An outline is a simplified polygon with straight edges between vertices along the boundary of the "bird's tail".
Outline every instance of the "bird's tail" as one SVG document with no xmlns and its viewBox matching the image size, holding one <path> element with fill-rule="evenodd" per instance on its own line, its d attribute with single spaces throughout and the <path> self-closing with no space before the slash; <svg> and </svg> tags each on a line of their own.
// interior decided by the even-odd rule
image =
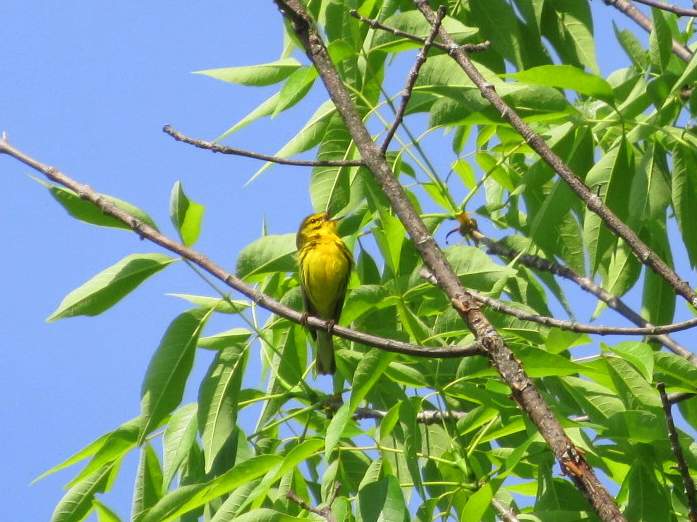
<svg viewBox="0 0 697 522">
<path fill-rule="evenodd" d="M 333 342 L 333 336 L 328 332 L 320 329 L 316 330 L 317 338 L 317 348 L 316 369 L 319 374 L 334 374 L 336 369 Z"/>
</svg>

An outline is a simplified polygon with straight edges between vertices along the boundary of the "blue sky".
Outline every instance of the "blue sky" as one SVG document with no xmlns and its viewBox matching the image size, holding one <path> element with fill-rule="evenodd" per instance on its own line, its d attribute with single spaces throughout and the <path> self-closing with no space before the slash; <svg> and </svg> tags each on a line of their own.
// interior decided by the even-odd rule
<svg viewBox="0 0 697 522">
<path fill-rule="evenodd" d="M 276 59 L 281 52 L 280 17 L 271 0 L 248 2 L 153 0 L 146 2 L 49 2 L 5 0 L 0 5 L 2 48 L 0 55 L 0 130 L 6 130 L 13 144 L 101 191 L 144 207 L 169 234 L 168 202 L 171 185 L 180 179 L 189 195 L 206 206 L 204 229 L 197 248 L 232 269 L 237 251 L 259 235 L 264 218 L 273 234 L 291 232 L 310 210 L 306 170 L 275 167 L 248 187 L 242 186 L 259 165 L 257 161 L 213 155 L 174 142 L 159 130 L 166 122 L 191 135 L 212 138 L 230 126 L 273 91 L 236 87 L 189 72 L 214 67 L 260 63 Z M 67 293 L 96 273 L 130 253 L 159 251 L 128 232 L 96 228 L 73 220 L 62 211 L 19 163 L 0 157 L 0 171 L 6 195 L 0 218 L 8 234 L 1 262 L 4 295 L 0 324 L 1 411 L 0 442 L 4 450 L 0 490 L 5 501 L 0 504 L 0 520 L 27 520 L 47 520 L 73 471 L 62 472 L 29 487 L 30 480 L 97 436 L 138 414 L 141 380 L 148 361 L 169 321 L 187 306 L 164 292 L 208 293 L 208 289 L 182 263 L 167 269 L 109 312 L 96 318 L 77 318 L 47 324 L 44 320 Z M 268 120 L 239 132 L 230 144 L 271 154 L 298 130 L 325 94 L 316 87 L 309 101 L 275 120 Z M 627 25 L 620 15 L 596 1 L 599 59 L 605 74 L 627 62 L 613 40 L 610 18 Z M 107 502 L 126 519 L 136 458 L 128 457 L 121 478 Z M 199 356 L 192 383 L 202 377 L 208 358 Z M 211 331 L 233 326 L 217 321 Z M 397 79 L 392 92 L 400 88 L 403 79 Z M 187 400 L 196 396 L 193 386 Z M 438 132 L 429 142 L 438 143 Z"/>
</svg>

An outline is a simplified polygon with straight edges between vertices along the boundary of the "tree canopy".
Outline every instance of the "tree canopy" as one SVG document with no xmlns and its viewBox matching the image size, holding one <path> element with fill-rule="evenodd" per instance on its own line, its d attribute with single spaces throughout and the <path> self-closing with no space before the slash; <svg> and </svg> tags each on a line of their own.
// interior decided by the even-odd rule
<svg viewBox="0 0 697 522">
<path fill-rule="evenodd" d="M 235 267 L 225 267 L 196 250 L 206 205 L 176 182 L 170 196 L 171 224 L 155 223 L 142 208 L 100 192 L 29 156 L 2 138 L 0 151 L 36 169 L 55 200 L 75 219 L 97 226 L 130 230 L 151 243 L 151 253 L 134 253 L 92 277 L 66 296 L 48 320 L 99 315 L 180 259 L 212 287 L 209 295 L 177 295 L 191 305 L 168 325 L 144 375 L 139 416 L 107 432 L 46 473 L 83 463 L 52 515 L 55 522 L 79 521 L 96 511 L 99 521 L 119 520 L 108 507 L 110 486 L 122 477 L 118 466 L 127 453 L 138 451 L 140 460 L 133 487 L 132 521 L 453 520 L 609 520 L 652 521 L 697 520 L 693 474 L 697 468 L 697 363 L 693 347 L 670 335 L 696 326 L 693 274 L 677 274 L 674 258 L 686 257 L 692 270 L 697 262 L 697 135 L 695 131 L 697 60 L 693 58 L 693 10 L 658 3 L 647 16 L 628 0 L 606 0 L 607 9 L 623 13 L 649 34 L 647 47 L 633 31 L 616 28 L 615 36 L 626 53 L 626 67 L 600 76 L 590 2 L 565 0 L 306 0 L 275 0 L 284 19 L 283 52 L 275 62 L 197 71 L 220 81 L 252 87 L 277 86 L 275 93 L 213 141 L 200 140 L 167 125 L 163 130 L 185 146 L 263 161 L 254 176 L 266 176 L 275 162 L 304 167 L 311 206 L 341 219 L 338 230 L 356 259 L 341 319 L 334 329 L 337 371 L 333 379 L 313 376 L 309 329 L 332 328 L 326 320 L 304 316 L 297 266 L 295 234 L 265 233 L 238 253 Z M 328 95 L 285 146 L 271 155 L 235 148 L 235 133 L 247 125 L 265 125 L 301 101 L 317 85 Z M 216 352 L 194 403 L 181 404 L 199 350 Z M 437 169 L 424 140 L 438 131 L 450 170 Z M 390 92 L 385 83 L 406 56 L 410 64 L 400 92 Z M 206 324 L 213 315 L 241 319 L 246 326 L 219 331 Z M 583 317 L 572 296 L 583 290 L 598 304 L 590 317 Z M 249 358 L 260 357 L 264 370 L 246 386 Z"/>
</svg>

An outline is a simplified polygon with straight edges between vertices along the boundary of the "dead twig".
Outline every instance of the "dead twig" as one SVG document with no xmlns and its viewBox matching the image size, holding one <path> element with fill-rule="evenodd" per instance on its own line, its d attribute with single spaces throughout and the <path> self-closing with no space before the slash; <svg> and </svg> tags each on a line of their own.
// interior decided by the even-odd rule
<svg viewBox="0 0 697 522">
<path fill-rule="evenodd" d="M 428 54 L 440 27 L 446 11 L 444 6 L 441 6 L 438 11 L 430 33 L 418 54 L 415 62 L 407 77 L 406 83 L 399 108 L 396 113 L 394 121 L 390 128 L 388 129 L 380 150 L 384 155 L 393 137 L 401 123 L 404 117 L 408 103 L 411 97 L 413 89 L 417 80 L 420 69 L 426 61 Z"/>
<path fill-rule="evenodd" d="M 674 423 L 670 402 L 666 394 L 664 383 L 658 383 L 657 385 L 661 398 L 666 418 L 666 423 L 670 441 L 677 465 L 681 475 L 689 507 L 689 518 L 691 522 L 697 522 L 697 494 L 695 491 L 695 485 L 690 473 L 683 451 L 680 445 L 678 433 Z"/>
<path fill-rule="evenodd" d="M 246 157 L 284 165 L 312 167 L 350 167 L 363 166 L 362 160 L 295 160 L 268 155 L 249 151 L 189 137 L 181 133 L 169 125 L 165 125 L 162 130 L 177 141 L 216 153 Z"/>
</svg>

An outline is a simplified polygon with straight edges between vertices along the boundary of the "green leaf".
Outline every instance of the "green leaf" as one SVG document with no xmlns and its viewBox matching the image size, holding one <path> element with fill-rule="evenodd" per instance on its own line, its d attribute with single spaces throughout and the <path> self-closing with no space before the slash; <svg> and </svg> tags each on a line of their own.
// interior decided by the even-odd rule
<svg viewBox="0 0 697 522">
<path fill-rule="evenodd" d="M 457 245 L 445 249 L 446 256 L 453 269 L 466 287 L 484 291 L 490 291 L 496 283 L 515 275 L 515 270 L 507 266 L 499 265 L 493 262 L 491 258 L 479 248 L 462 245 Z"/>
<path fill-rule="evenodd" d="M 111 473 L 114 469 L 114 465 L 108 465 L 95 472 L 68 491 L 58 503 L 52 515 L 51 522 L 77 522 L 82 521 L 93 508 L 93 500 L 96 493 L 105 491 Z"/>
<path fill-rule="evenodd" d="M 404 227 L 399 219 L 388 212 L 380 210 L 380 226 L 373 230 L 373 235 L 384 258 L 387 265 L 393 274 L 399 274 L 399 270 L 402 248 L 406 237 L 406 233 Z"/>
<path fill-rule="evenodd" d="M 586 183 L 592 191 L 598 194 L 607 206 L 617 214 L 620 219 L 625 218 L 628 212 L 628 201 L 632 179 L 633 166 L 629 157 L 625 141 L 621 140 L 619 145 L 610 150 L 591 168 L 586 177 Z M 583 236 L 588 249 L 593 273 L 597 271 L 601 263 L 612 249 L 617 240 L 617 236 L 608 229 L 597 215 L 588 209 L 585 214 Z"/>
<path fill-rule="evenodd" d="M 321 142 L 324 136 L 330 122 L 335 113 L 336 109 L 331 101 L 327 101 L 320 106 L 310 118 L 303 128 L 288 142 L 279 150 L 273 155 L 283 158 L 287 158 L 313 148 Z M 271 162 L 267 162 L 259 169 L 255 172 L 247 183 L 248 184 L 273 165 Z"/>
<path fill-rule="evenodd" d="M 241 462 L 222 475 L 206 483 L 183 486 L 165 495 L 144 517 L 143 522 L 166 522 L 174 519 L 211 501 L 264 474 L 283 460 L 280 456 L 272 455 L 260 455 Z"/>
<path fill-rule="evenodd" d="M 218 353 L 212 363 L 206 376 L 199 389 L 198 424 L 200 428 L 205 460 L 205 471 L 209 473 L 218 454 L 235 432 L 239 395 L 248 353 L 247 345 L 228 346 Z"/>
<path fill-rule="evenodd" d="M 132 515 L 131 520 L 136 521 L 141 520 L 146 511 L 156 503 L 162 497 L 162 472 L 158 458 L 150 443 L 146 443 L 142 449 L 136 475 L 136 480 L 133 493 Z"/>
<path fill-rule="evenodd" d="M 109 439 L 113 432 L 109 432 L 101 436 L 66 459 L 66 460 L 44 472 L 32 481 L 33 484 L 56 472 L 71 466 L 83 460 L 96 454 L 105 444 Z M 138 421 L 138 417 L 137 419 L 132 419 L 123 425 Z"/>
<path fill-rule="evenodd" d="M 490 40 L 494 49 L 505 58 L 520 69 L 524 68 L 520 45 L 521 37 L 518 24 L 513 10 L 505 0 L 470 0 L 469 5 L 475 25 L 480 28 L 483 39 Z"/>
<path fill-rule="evenodd" d="M 693 54 L 681 75 L 673 85 L 671 92 L 675 92 L 678 91 L 684 87 L 686 87 L 693 83 L 697 77 L 697 55 Z"/>
<path fill-rule="evenodd" d="M 277 105 L 280 97 L 280 93 L 276 93 L 264 101 L 231 127 L 214 139 L 214 142 L 220 142 L 234 133 L 261 118 L 267 116 L 274 114 Z"/>
<path fill-rule="evenodd" d="M 627 520 L 642 522 L 667 522 L 673 519 L 669 502 L 670 494 L 656 479 L 654 469 L 642 459 L 638 459 L 633 462 L 632 466 L 623 483 L 619 496 L 628 496 L 628 502 L 624 514 Z"/>
<path fill-rule="evenodd" d="M 97 522 L 122 522 L 118 515 L 105 505 L 94 498 L 93 502 L 93 506 L 97 514 Z"/>
<path fill-rule="evenodd" d="M 562 356 L 553 354 L 537 348 L 525 347 L 524 349 L 516 350 L 516 355 L 520 357 L 527 372 L 530 376 L 535 378 L 553 376 L 574 375 L 583 371 L 582 366 Z"/>
<path fill-rule="evenodd" d="M 196 243 L 200 233 L 202 221 L 205 209 L 202 205 L 193 201 L 188 198 L 183 189 L 181 182 L 177 181 L 172 188 L 170 200 L 170 217 L 173 224 L 177 230 L 182 241 L 186 246 L 190 246 Z"/>
<path fill-rule="evenodd" d="M 386 25 L 411 34 L 421 35 L 426 38 L 432 27 L 421 14 L 415 10 L 404 10 L 388 17 L 382 22 Z M 377 31 L 372 40 L 371 52 L 379 51 L 395 53 L 420 47 L 419 43 L 404 38 L 398 37 L 387 31 Z M 476 34 L 478 29 L 466 26 L 454 18 L 446 17 L 443 21 L 443 27 L 458 43 Z"/>
<path fill-rule="evenodd" d="M 351 172 L 356 170 L 345 167 L 315 167 L 312 172 L 310 187 L 310 195 L 313 207 L 318 212 L 326 211 L 332 216 L 338 215 L 349 203 L 351 196 Z M 351 159 L 354 155 L 352 151 L 352 139 L 340 117 L 335 115 L 326 129 L 317 154 L 317 160 L 344 160 Z"/>
<path fill-rule="evenodd" d="M 163 491 L 167 491 L 176 473 L 187 457 L 196 437 L 197 431 L 197 403 L 192 403 L 182 407 L 173 413 L 163 435 Z"/>
<path fill-rule="evenodd" d="M 603 435 L 614 438 L 622 438 L 632 442 L 633 444 L 640 443 L 652 444 L 658 441 L 662 442 L 666 440 L 667 434 L 665 427 L 665 423 L 662 418 L 655 414 L 648 411 L 629 410 L 616 413 L 609 417 L 607 424 L 607 430 Z"/>
<path fill-rule="evenodd" d="M 218 298 L 207 296 L 203 296 L 187 294 L 171 293 L 166 294 L 166 295 L 184 300 L 197 306 L 205 308 L 213 308 L 217 313 L 237 314 L 244 310 L 250 306 L 250 302 L 243 300 L 237 300 Z"/>
<path fill-rule="evenodd" d="M 114 462 L 122 458 L 125 454 L 136 446 L 138 435 L 142 425 L 142 419 L 139 417 L 123 424 L 108 435 L 102 446 L 95 454 L 88 464 L 74 477 L 68 485 L 72 487 L 76 485 L 97 471 Z"/>
<path fill-rule="evenodd" d="M 99 226 L 129 230 L 133 230 L 131 226 L 105 213 L 95 205 L 89 201 L 82 199 L 72 191 L 63 187 L 49 183 L 37 178 L 31 177 L 36 181 L 48 189 L 50 193 L 63 207 L 71 216 L 81 221 Z M 124 211 L 146 224 L 157 230 L 157 226 L 149 215 L 139 208 L 129 203 L 114 197 L 100 194 L 100 196 L 103 200 L 112 204 L 119 209 Z"/>
<path fill-rule="evenodd" d="M 353 413 L 348 403 L 344 403 L 337 411 L 332 418 L 326 430 L 325 443 L 325 457 L 328 462 L 333 451 L 338 445 L 346 427 L 351 419 Z"/>
<path fill-rule="evenodd" d="M 236 328 L 207 337 L 200 337 L 198 346 L 203 348 L 217 350 L 221 350 L 229 346 L 247 342 L 252 333 L 249 330 L 244 328 Z"/>
<path fill-rule="evenodd" d="M 162 254 L 132 254 L 101 272 L 67 295 L 52 314 L 46 319 L 50 322 L 64 318 L 83 315 L 90 316 L 98 315 L 111 307 L 122 299 L 149 277 L 177 260 Z"/>
<path fill-rule="evenodd" d="M 570 89 L 582 94 L 610 102 L 613 100 L 613 91 L 611 85 L 601 77 L 591 74 L 571 65 L 543 65 L 515 73 L 505 75 L 523 83 Z"/>
<path fill-rule="evenodd" d="M 237 513 L 238 513 L 242 504 L 246 501 L 250 494 L 258 484 L 260 480 L 254 480 L 238 487 L 231 493 L 216 512 L 210 522 L 232 522 L 239 519 Z"/>
<path fill-rule="evenodd" d="M 492 500 L 498 488 L 498 484 L 492 484 L 492 482 L 488 482 L 481 487 L 473 494 L 468 498 L 466 503 L 462 510 L 463 513 L 467 513 L 467 516 L 474 520 L 485 520 L 484 515 L 490 509 Z"/>
<path fill-rule="evenodd" d="M 651 63 L 661 71 L 665 71 L 668 67 L 668 63 L 671 57 L 672 49 L 672 36 L 670 28 L 662 10 L 654 8 L 652 8 L 653 20 L 653 28 L 649 37 L 649 54 Z"/>
<path fill-rule="evenodd" d="M 320 522 L 325 519 L 316 515 L 312 514 L 306 517 L 296 517 L 277 511 L 267 508 L 259 508 L 248 512 L 233 519 L 220 519 L 221 522 L 225 520 L 240 522 L 299 522 L 311 520 Z"/>
<path fill-rule="evenodd" d="M 398 522 L 404 520 L 407 515 L 407 510 L 399 483 L 395 476 L 389 475 L 379 480 L 363 485 L 359 491 L 358 498 L 362 522 L 393 521 Z"/>
<path fill-rule="evenodd" d="M 691 268 L 697 267 L 697 226 L 697 204 L 697 171 L 693 168 L 697 163 L 697 158 L 692 149 L 679 143 L 673 151 L 673 157 L 674 163 L 672 183 L 672 202 L 676 217 L 689 258 Z"/>
<path fill-rule="evenodd" d="M 295 257 L 296 247 L 296 234 L 291 234 L 264 236 L 260 238 L 243 248 L 238 257 L 236 271 L 238 276 L 246 280 L 252 280 L 266 274 L 278 272 L 293 272 L 297 270 L 297 265 Z"/>
<path fill-rule="evenodd" d="M 648 344 L 636 341 L 622 342 L 613 346 L 608 346 L 603 343 L 600 345 L 604 348 L 609 350 L 630 362 L 642 375 L 647 382 L 652 382 L 654 365 L 654 352 Z"/>
<path fill-rule="evenodd" d="M 565 52 L 573 52 L 578 62 L 588 68 L 596 74 L 600 73 L 596 58 L 595 43 L 593 35 L 593 24 L 591 10 L 589 3 L 572 0 L 556 0 L 551 3 L 546 3 L 545 8 L 552 7 L 556 12 L 558 25 L 564 41 L 564 45 L 569 49 Z M 562 54 L 559 47 L 555 46 L 556 50 Z"/>
<path fill-rule="evenodd" d="M 676 293 L 672 286 L 661 276 L 649 269 L 645 269 L 644 284 L 642 299 L 641 313 L 650 323 L 659 325 L 672 323 L 675 311 L 677 298 Z M 661 222 L 655 224 L 645 235 L 645 240 L 649 246 L 669 267 L 673 268 L 673 259 L 670 242 L 666 229 L 665 223 Z"/>
<path fill-rule="evenodd" d="M 278 101 L 272 116 L 275 116 L 298 103 L 308 93 L 317 77 L 317 70 L 313 67 L 301 67 L 293 71 L 279 93 Z"/>
<path fill-rule="evenodd" d="M 618 41 L 633 63 L 642 69 L 647 69 L 649 62 L 648 53 L 643 47 L 641 42 L 634 34 L 634 33 L 626 29 L 619 29 L 613 20 L 613 28 Z"/>
<path fill-rule="evenodd" d="M 274 62 L 247 66 L 221 68 L 195 71 L 194 74 L 201 74 L 230 83 L 251 86 L 260 86 L 271 85 L 280 82 L 286 78 L 301 66 L 299 62 L 293 58 L 285 58 Z"/>
<path fill-rule="evenodd" d="M 657 374 L 664 374 L 678 380 L 689 391 L 697 391 L 697 367 L 682 357 L 672 353 L 664 352 L 654 352 L 655 370 Z"/>
<path fill-rule="evenodd" d="M 360 361 L 354 373 L 351 390 L 350 407 L 351 413 L 355 410 L 382 375 L 385 370 L 388 366 L 395 358 L 396 354 L 376 349 L 371 349 Z"/>
<path fill-rule="evenodd" d="M 460 178 L 466 187 L 471 190 L 475 187 L 477 182 L 474 170 L 468 161 L 464 159 L 460 158 L 453 163 L 451 167 Z"/>
<path fill-rule="evenodd" d="M 624 360 L 616 357 L 607 357 L 608 367 L 613 381 L 618 389 L 619 395 L 628 409 L 636 409 L 651 408 L 658 410 L 662 408 L 662 404 L 657 390 L 650 386 L 646 380 L 628 363 Z"/>
<path fill-rule="evenodd" d="M 186 382 L 192 367 L 199 336 L 207 320 L 212 313 L 213 309 L 196 309 L 181 314 L 170 324 L 148 366 L 141 390 L 141 410 L 144 420 L 138 443 L 141 444 L 145 437 L 181 402 Z"/>
</svg>

